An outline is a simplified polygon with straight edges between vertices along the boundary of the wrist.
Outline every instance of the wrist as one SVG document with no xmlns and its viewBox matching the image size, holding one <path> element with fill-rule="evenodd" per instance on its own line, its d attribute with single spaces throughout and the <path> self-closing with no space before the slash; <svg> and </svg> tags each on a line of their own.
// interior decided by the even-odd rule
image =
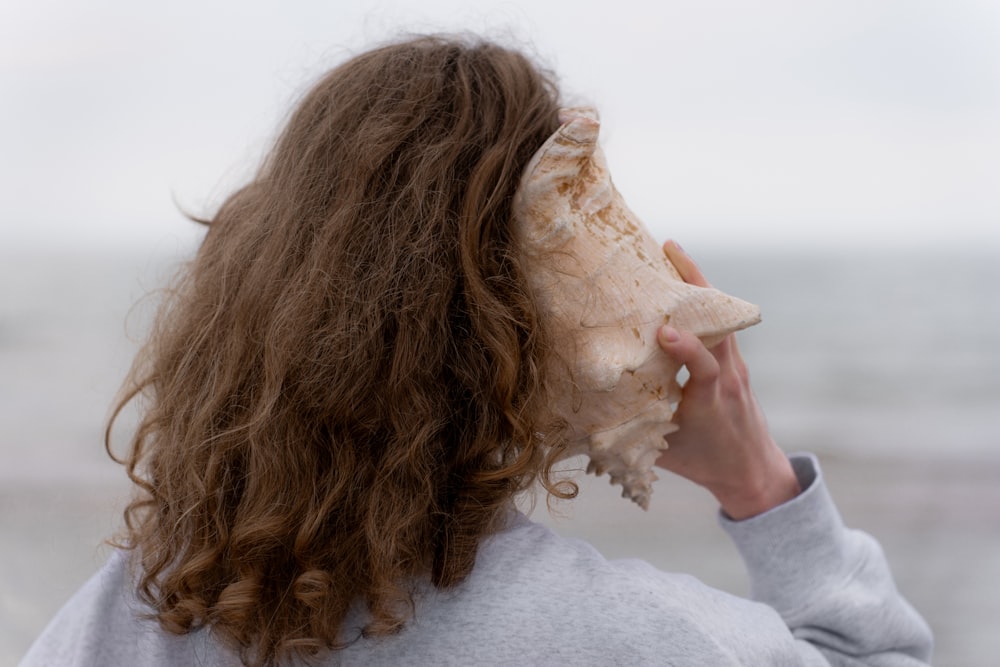
<svg viewBox="0 0 1000 667">
<path fill-rule="evenodd" d="M 797 497 L 803 491 L 789 461 L 783 457 L 783 464 L 772 469 L 768 475 L 759 477 L 755 482 L 743 484 L 733 489 L 710 489 L 720 504 L 723 512 L 731 519 L 737 521 L 745 520 L 764 513 Z"/>
</svg>

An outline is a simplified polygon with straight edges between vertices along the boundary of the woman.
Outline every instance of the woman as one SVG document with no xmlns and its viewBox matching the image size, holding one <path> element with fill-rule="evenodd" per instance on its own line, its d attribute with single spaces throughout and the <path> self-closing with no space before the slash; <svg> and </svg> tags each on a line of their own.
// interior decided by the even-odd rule
<svg viewBox="0 0 1000 667">
<path fill-rule="evenodd" d="M 542 327 L 510 232 L 511 200 L 528 159 L 559 126 L 557 89 L 552 80 L 521 54 L 478 40 L 420 38 L 366 52 L 328 73 L 305 95 L 255 178 L 227 200 L 213 219 L 197 256 L 166 302 L 117 409 L 142 394 L 148 402 L 124 463 L 139 492 L 127 511 L 121 550 L 66 606 L 27 655 L 24 664 L 152 665 L 227 664 L 576 664 L 920 664 L 928 659 L 931 638 L 921 618 L 897 595 L 876 543 L 841 526 L 812 458 L 786 459 L 768 433 L 732 338 L 709 352 L 694 336 L 665 327 L 660 333 L 661 348 L 690 370 L 670 448 L 658 463 L 710 489 L 722 504 L 724 524 L 747 559 L 758 603 L 735 598 L 636 561 L 607 562 L 585 544 L 559 538 L 513 511 L 513 497 L 538 481 L 554 496 L 572 497 L 575 486 L 553 482 L 549 469 L 564 451 L 562 428 L 543 417 L 550 392 L 542 360 L 558 342 Z M 705 285 L 704 277 L 676 244 L 665 248 L 687 281 Z"/>
</svg>

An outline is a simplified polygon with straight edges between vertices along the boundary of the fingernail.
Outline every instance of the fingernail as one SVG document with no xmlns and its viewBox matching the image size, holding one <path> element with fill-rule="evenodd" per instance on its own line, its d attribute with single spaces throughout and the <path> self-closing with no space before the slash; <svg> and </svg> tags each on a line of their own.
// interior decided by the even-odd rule
<svg viewBox="0 0 1000 667">
<path fill-rule="evenodd" d="M 661 334 L 664 340 L 669 343 L 673 343 L 679 340 L 680 336 L 677 330 L 672 327 L 666 325 L 661 328 Z"/>
</svg>

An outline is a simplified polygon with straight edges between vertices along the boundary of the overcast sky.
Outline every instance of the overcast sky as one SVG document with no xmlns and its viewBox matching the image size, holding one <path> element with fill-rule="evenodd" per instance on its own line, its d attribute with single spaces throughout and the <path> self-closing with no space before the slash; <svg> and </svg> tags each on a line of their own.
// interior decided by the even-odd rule
<svg viewBox="0 0 1000 667">
<path fill-rule="evenodd" d="M 672 236 L 697 245 L 832 246 L 971 244 L 1000 249 L 1000 3 L 995 0 L 689 0 L 684 2 L 483 0 L 219 2 L 184 0 L 156 4 L 122 0 L 6 0 L 0 9 L 0 245 L 9 248 L 41 243 L 90 248 L 186 243 L 196 233 L 177 213 L 177 205 L 205 214 L 250 173 L 294 98 L 320 73 L 356 51 L 401 31 L 469 30 L 527 46 L 559 73 L 568 101 L 595 104 L 603 116 L 602 136 L 616 184 L 658 238 Z"/>
</svg>

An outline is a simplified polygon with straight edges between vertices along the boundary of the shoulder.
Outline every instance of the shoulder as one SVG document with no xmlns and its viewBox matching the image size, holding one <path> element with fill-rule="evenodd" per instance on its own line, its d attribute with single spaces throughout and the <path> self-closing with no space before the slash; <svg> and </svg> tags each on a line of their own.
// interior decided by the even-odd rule
<svg viewBox="0 0 1000 667">
<path fill-rule="evenodd" d="M 789 637 L 786 626 L 771 609 L 712 589 L 690 576 L 662 572 L 641 560 L 607 560 L 588 543 L 560 536 L 518 514 L 503 531 L 483 541 L 472 574 L 460 586 L 448 591 L 427 590 L 418 598 L 414 618 L 399 638 L 387 642 L 384 648 L 391 653 L 393 645 L 411 655 L 446 656 L 446 664 L 482 664 L 625 664 L 720 665 L 753 664 L 753 659 L 783 651 Z"/>
<path fill-rule="evenodd" d="M 123 581 L 127 571 L 127 559 L 123 553 L 115 552 L 104 566 L 89 579 L 70 599 L 53 618 L 31 647 L 21 663 L 22 667 L 38 665 L 75 665 L 99 658 L 98 653 L 104 643 L 102 630 L 112 623 L 122 602 Z"/>
<path fill-rule="evenodd" d="M 143 664 L 169 667 L 192 664 L 195 657 L 214 651 L 203 631 L 181 636 L 172 635 L 162 630 L 156 621 L 146 617 L 150 610 L 142 605 L 135 597 L 128 554 L 116 550 L 109 559 L 70 599 L 49 623 L 20 663 L 20 667 L 104 665 L 110 667 Z"/>
</svg>

